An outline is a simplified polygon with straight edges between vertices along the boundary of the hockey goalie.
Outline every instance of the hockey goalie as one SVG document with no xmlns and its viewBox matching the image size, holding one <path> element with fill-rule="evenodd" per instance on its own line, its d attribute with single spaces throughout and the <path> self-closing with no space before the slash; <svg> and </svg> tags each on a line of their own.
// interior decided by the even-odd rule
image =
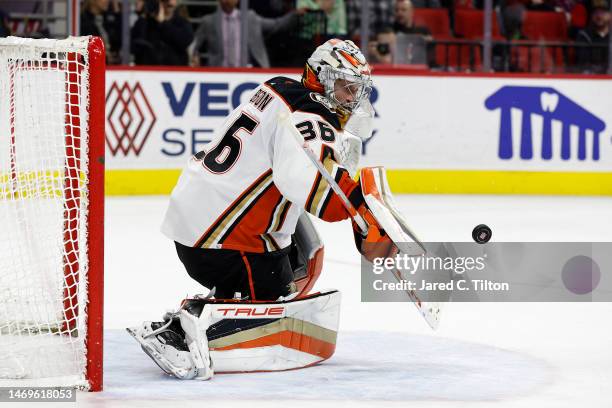
<svg viewBox="0 0 612 408">
<path fill-rule="evenodd" d="M 208 295 L 184 300 L 177 312 L 166 314 L 162 321 L 150 322 L 128 329 L 149 356 L 167 373 L 181 379 L 210 379 L 215 372 L 275 371 L 307 367 L 327 359 L 334 353 L 339 320 L 340 294 L 336 291 L 309 293 L 322 269 L 323 245 L 308 216 L 331 222 L 357 217 L 367 222 L 366 230 L 353 223 L 356 246 L 366 259 L 395 256 L 397 248 L 366 203 L 363 188 L 376 197 L 375 182 L 366 187 L 366 179 L 355 181 L 362 141 L 370 137 L 373 112 L 369 99 L 372 83 L 370 69 L 362 53 L 352 42 L 333 39 L 318 47 L 306 63 L 300 82 L 283 76 L 272 78 L 257 88 L 250 99 L 236 108 L 226 119 L 207 150 L 199 152 L 190 159 L 172 193 L 161 231 L 175 243 L 177 253 L 189 276 L 211 291 Z M 314 153 L 319 166 L 305 152 L 305 148 Z"/>
</svg>

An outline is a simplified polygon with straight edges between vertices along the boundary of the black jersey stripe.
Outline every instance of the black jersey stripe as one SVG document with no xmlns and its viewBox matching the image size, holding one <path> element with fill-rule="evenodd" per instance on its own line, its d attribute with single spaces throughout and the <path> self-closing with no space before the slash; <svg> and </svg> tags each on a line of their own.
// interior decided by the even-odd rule
<svg viewBox="0 0 612 408">
<path fill-rule="evenodd" d="M 266 232 L 270 232 L 274 230 L 275 230 L 279 217 L 278 217 L 281 204 L 282 205 L 284 198 L 281 194 L 279 198 L 273 208 L 274 208 L 272 212 L 271 213 L 270 218 L 266 227 L 264 231 Z"/>
<path fill-rule="evenodd" d="M 283 206 L 279 218 L 280 222 L 279 223 L 275 230 L 276 231 L 282 230 L 281 229 L 284 224 L 287 215 L 292 203 L 288 201 L 286 201 L 282 204 Z"/>
<path fill-rule="evenodd" d="M 326 180 L 322 178 L 321 173 L 317 171 L 317 177 L 315 178 L 315 182 L 308 198 L 305 210 L 314 215 L 317 215 L 317 209 L 324 198 L 324 196 L 329 188 L 329 185 Z M 321 161 L 324 167 L 330 175 L 333 172 L 335 164 L 333 150 L 329 147 L 323 144 L 322 148 Z"/>
<path fill-rule="evenodd" d="M 328 205 L 331 200 L 332 196 L 335 194 L 333 190 L 329 187 L 327 194 L 319 211 L 318 217 L 319 216 L 323 216 Z M 343 174 L 348 174 L 348 171 L 342 168 L 338 167 L 337 166 L 336 174 L 334 178 L 335 182 L 338 184 L 341 180 L 343 176 Z"/>
</svg>

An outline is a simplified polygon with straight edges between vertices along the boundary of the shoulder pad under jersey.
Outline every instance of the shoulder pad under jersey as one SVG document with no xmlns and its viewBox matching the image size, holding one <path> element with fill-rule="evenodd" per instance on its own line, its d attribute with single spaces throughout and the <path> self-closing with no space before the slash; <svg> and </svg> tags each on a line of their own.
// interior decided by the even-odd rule
<svg viewBox="0 0 612 408">
<path fill-rule="evenodd" d="M 279 76 L 271 79 L 264 83 L 266 86 L 274 91 L 288 106 L 292 112 L 298 111 L 316 114 L 320 116 L 335 128 L 341 131 L 341 123 L 334 109 L 327 99 L 322 95 L 311 90 L 302 85 L 301 82 L 285 77 Z"/>
</svg>

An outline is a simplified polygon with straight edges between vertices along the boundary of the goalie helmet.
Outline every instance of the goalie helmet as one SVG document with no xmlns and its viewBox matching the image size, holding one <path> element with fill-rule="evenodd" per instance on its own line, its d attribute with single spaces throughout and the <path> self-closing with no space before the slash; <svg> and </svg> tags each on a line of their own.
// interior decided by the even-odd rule
<svg viewBox="0 0 612 408">
<path fill-rule="evenodd" d="M 370 67 L 361 51 L 352 41 L 348 40 L 331 39 L 317 48 L 307 61 L 304 71 L 302 81 L 306 87 L 326 97 L 345 122 L 352 113 L 363 103 L 369 100 L 372 84 Z"/>
</svg>

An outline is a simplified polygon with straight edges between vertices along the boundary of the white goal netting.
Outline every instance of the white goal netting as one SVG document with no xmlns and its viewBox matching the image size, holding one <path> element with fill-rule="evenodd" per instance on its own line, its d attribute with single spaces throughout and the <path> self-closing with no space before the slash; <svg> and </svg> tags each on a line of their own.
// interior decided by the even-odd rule
<svg viewBox="0 0 612 408">
<path fill-rule="evenodd" d="M 87 255 L 88 163 L 88 38 L 71 38 L 64 40 L 30 40 L 11 37 L 0 41 L 0 385 L 38 386 L 67 385 L 87 388 L 86 371 L 86 319 L 88 259 Z"/>
</svg>

